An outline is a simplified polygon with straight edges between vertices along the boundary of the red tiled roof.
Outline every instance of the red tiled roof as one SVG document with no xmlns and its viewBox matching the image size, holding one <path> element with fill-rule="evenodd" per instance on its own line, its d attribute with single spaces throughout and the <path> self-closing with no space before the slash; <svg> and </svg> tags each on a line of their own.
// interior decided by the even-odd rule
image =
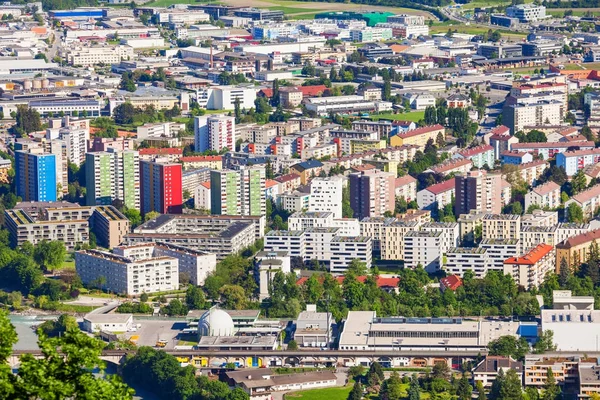
<svg viewBox="0 0 600 400">
<path fill-rule="evenodd" d="M 445 129 L 442 125 L 438 124 L 435 125 L 427 126 L 414 129 L 403 133 L 399 133 L 398 136 L 402 138 L 406 138 L 416 136 L 427 133 L 439 130 L 443 130 Z"/>
<path fill-rule="evenodd" d="M 569 238 L 562 243 L 557 245 L 557 248 L 569 248 L 600 239 L 600 228 L 595 230 L 589 231 Z"/>
<path fill-rule="evenodd" d="M 452 178 L 447 181 L 440 183 L 432 185 L 424 189 L 436 195 L 453 189 L 455 188 L 455 178 Z"/>
<path fill-rule="evenodd" d="M 588 149 L 578 150 L 567 151 L 563 153 L 563 156 L 568 157 L 580 156 L 591 155 L 599 155 L 600 153 L 600 148 L 596 148 L 592 149 Z"/>
<path fill-rule="evenodd" d="M 278 185 L 279 182 L 276 181 L 271 179 L 266 179 L 265 184 L 265 186 L 267 189 L 272 187 Z"/>
<path fill-rule="evenodd" d="M 312 85 L 310 86 L 285 87 L 282 87 L 282 89 L 293 91 L 295 90 L 302 92 L 303 96 L 319 96 L 328 88 L 324 85 Z M 260 90 L 263 95 L 269 98 L 273 96 L 273 88 L 265 88 Z"/>
<path fill-rule="evenodd" d="M 139 154 L 142 155 L 180 155 L 184 152 L 181 148 L 142 148 L 144 149 L 139 149 Z"/>
<path fill-rule="evenodd" d="M 458 152 L 458 154 L 462 155 L 464 157 L 469 157 L 489 151 L 493 151 L 493 147 L 489 145 L 481 145 L 472 148 L 463 150 Z"/>
<path fill-rule="evenodd" d="M 539 244 L 528 253 L 521 257 L 511 257 L 504 261 L 504 264 L 531 265 L 533 265 L 540 261 L 540 260 L 554 249 L 553 246 L 542 243 Z"/>
<path fill-rule="evenodd" d="M 206 188 L 206 189 L 210 189 L 211 186 L 210 181 L 208 181 L 200 183 L 200 185 Z"/>
<path fill-rule="evenodd" d="M 397 188 L 411 183 L 416 182 L 416 179 L 409 175 L 404 175 L 406 176 L 400 177 L 395 179 L 395 187 Z"/>
<path fill-rule="evenodd" d="M 510 130 L 507 126 L 501 125 L 500 125 L 491 130 L 490 133 L 494 136 L 510 136 Z"/>
<path fill-rule="evenodd" d="M 572 199 L 576 201 L 581 204 L 582 204 L 595 197 L 596 197 L 600 196 L 600 184 L 597 184 L 573 196 Z"/>
<path fill-rule="evenodd" d="M 186 162 L 207 162 L 218 161 L 222 161 L 222 156 L 218 155 L 210 155 L 208 156 L 191 156 L 181 157 L 181 161 L 185 163 Z"/>
<path fill-rule="evenodd" d="M 447 289 L 453 290 L 454 291 L 463 284 L 462 279 L 456 275 L 451 275 L 440 279 L 440 283 Z"/>
<path fill-rule="evenodd" d="M 450 159 L 444 162 L 429 168 L 436 173 L 440 173 L 467 165 L 472 164 L 472 160 L 465 158 L 459 158 L 455 159 Z"/>
<path fill-rule="evenodd" d="M 288 174 L 275 178 L 275 180 L 280 183 L 288 182 L 296 179 L 300 179 L 300 175 L 292 173 Z"/>
<path fill-rule="evenodd" d="M 534 160 L 530 162 L 521 164 L 518 166 L 520 170 L 521 170 L 538 166 L 548 164 L 548 162 L 543 160 L 537 159 L 539 160 Z"/>
<path fill-rule="evenodd" d="M 574 144 L 569 142 L 555 142 L 551 143 L 545 142 L 531 142 L 529 143 L 517 143 L 512 145 L 513 149 L 525 149 L 548 148 L 566 148 L 574 146 Z M 588 141 L 584 142 L 579 142 L 576 146 L 583 147 L 589 147 L 594 148 L 596 144 L 592 141 Z"/>
<path fill-rule="evenodd" d="M 551 192 L 556 190 L 560 190 L 560 185 L 559 185 L 552 181 L 549 181 L 532 189 L 532 191 L 536 193 L 536 194 L 543 195 Z"/>
</svg>

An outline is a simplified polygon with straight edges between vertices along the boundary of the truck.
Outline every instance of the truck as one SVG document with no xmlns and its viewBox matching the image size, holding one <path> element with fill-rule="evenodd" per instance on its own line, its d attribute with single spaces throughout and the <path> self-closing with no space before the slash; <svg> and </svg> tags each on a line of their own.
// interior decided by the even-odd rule
<svg viewBox="0 0 600 400">
<path fill-rule="evenodd" d="M 139 335 L 134 335 L 130 337 L 129 340 L 132 344 L 136 345 L 139 340 Z"/>
<path fill-rule="evenodd" d="M 168 344 L 168 340 L 164 339 L 160 339 L 156 342 L 155 346 L 159 348 L 163 348 Z"/>
</svg>

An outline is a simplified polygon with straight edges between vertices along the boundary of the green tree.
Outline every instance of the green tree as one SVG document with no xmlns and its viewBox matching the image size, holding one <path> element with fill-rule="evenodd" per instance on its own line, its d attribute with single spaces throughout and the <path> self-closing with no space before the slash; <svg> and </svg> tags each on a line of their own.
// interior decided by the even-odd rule
<svg viewBox="0 0 600 400">
<path fill-rule="evenodd" d="M 34 250 L 33 257 L 36 262 L 46 270 L 52 270 L 62 266 L 66 255 L 66 249 L 64 243 L 60 241 L 48 241 L 44 240 L 36 245 Z"/>
<path fill-rule="evenodd" d="M 557 400 L 560 396 L 560 389 L 556 382 L 554 374 L 551 368 L 549 367 L 546 374 L 546 381 L 544 386 L 544 390 L 542 396 L 542 400 Z"/>
<path fill-rule="evenodd" d="M 225 309 L 237 310 L 241 310 L 245 308 L 246 304 L 246 294 L 244 288 L 238 285 L 224 285 L 219 291 L 221 297 L 222 305 Z"/>
<path fill-rule="evenodd" d="M 35 109 L 30 108 L 26 105 L 17 105 L 17 111 L 15 117 L 16 122 L 12 129 L 14 134 L 21 136 L 28 133 L 40 131 L 42 130 L 42 127 L 40 115 Z"/>
<path fill-rule="evenodd" d="M 459 400 L 470 400 L 472 396 L 472 387 L 470 384 L 466 375 L 466 373 L 464 373 L 459 381 L 457 389 L 457 395 Z"/>
<path fill-rule="evenodd" d="M 572 177 L 571 182 L 571 186 L 573 195 L 579 193 L 587 188 L 587 180 L 585 175 L 582 169 L 581 169 Z"/>
<path fill-rule="evenodd" d="M 136 112 L 135 108 L 130 102 L 126 102 L 119 105 L 115 108 L 113 112 L 114 120 L 117 124 L 124 125 L 130 124 L 134 122 L 134 119 Z"/>
<path fill-rule="evenodd" d="M 566 212 L 566 217 L 568 222 L 572 222 L 581 223 L 584 221 L 583 211 L 582 209 L 579 205 L 574 202 L 573 202 L 568 205 Z"/>
<path fill-rule="evenodd" d="M 491 355 L 510 356 L 518 360 L 523 360 L 525 355 L 529 350 L 529 345 L 526 340 L 522 337 L 518 339 L 515 336 L 502 336 L 495 340 L 490 341 L 488 345 L 489 353 Z"/>
<path fill-rule="evenodd" d="M 56 321 L 52 320 L 48 320 L 41 324 L 38 328 L 40 330 L 48 337 L 53 337 L 60 336 L 66 332 L 71 329 L 78 329 L 78 325 L 75 318 L 66 314 L 62 314 Z"/>
<path fill-rule="evenodd" d="M 299 350 L 298 349 L 298 345 L 296 341 L 294 340 L 290 340 L 288 343 L 287 349 L 291 351 Z"/>
<path fill-rule="evenodd" d="M 418 378 L 416 374 L 413 374 L 409 385 L 408 392 L 408 400 L 420 400 L 420 389 L 419 382 Z"/>
<path fill-rule="evenodd" d="M 145 292 L 140 295 L 140 302 L 145 303 L 149 300 L 149 295 Z"/>
<path fill-rule="evenodd" d="M 354 385 L 351 391 L 348 396 L 348 400 L 361 400 L 363 396 L 363 389 L 361 384 L 359 380 L 355 381 Z M 332 70 L 333 72 L 333 67 Z"/>
<path fill-rule="evenodd" d="M 354 212 L 350 205 L 350 192 L 349 185 L 342 189 L 342 213 L 344 218 L 352 218 L 354 213 Z"/>
<path fill-rule="evenodd" d="M 68 398 L 109 400 L 118 399 L 132 399 L 134 391 L 121 381 L 118 376 L 112 375 L 107 378 L 94 376 L 94 369 L 104 370 L 105 364 L 100 358 L 104 343 L 83 333 L 74 327 L 69 327 L 62 337 L 48 338 L 42 331 L 38 332 L 39 338 L 38 343 L 42 353 L 42 358 L 38 359 L 30 354 L 22 355 L 18 374 L 12 380 L 14 384 L 14 393 L 13 398 L 42 399 L 64 399 Z"/>
<path fill-rule="evenodd" d="M 506 374 L 505 379 L 500 389 L 500 398 L 504 400 L 523 400 L 523 393 L 522 389 L 521 380 L 514 369 L 510 369 Z"/>
<path fill-rule="evenodd" d="M 155 211 L 150 211 L 144 215 L 144 222 L 146 222 L 154 219 L 161 215 L 159 213 Z"/>
<path fill-rule="evenodd" d="M 206 300 L 202 289 L 194 285 L 189 285 L 186 291 L 186 295 L 185 300 L 187 307 L 191 310 L 200 310 L 204 308 L 206 304 Z"/>
<path fill-rule="evenodd" d="M 476 389 L 478 393 L 478 400 L 487 400 L 487 395 L 486 397 L 485 389 L 483 385 L 482 381 L 477 381 L 476 384 Z"/>
</svg>

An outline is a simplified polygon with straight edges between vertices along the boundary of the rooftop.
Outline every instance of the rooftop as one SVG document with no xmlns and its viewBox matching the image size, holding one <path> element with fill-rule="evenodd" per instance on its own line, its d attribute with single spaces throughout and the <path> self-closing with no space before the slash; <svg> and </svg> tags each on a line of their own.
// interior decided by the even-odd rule
<svg viewBox="0 0 600 400">
<path fill-rule="evenodd" d="M 428 191 L 436 195 L 455 189 L 455 179 L 453 178 L 446 181 L 436 184 L 430 186 L 423 189 Z"/>
<path fill-rule="evenodd" d="M 521 257 L 511 257 L 504 261 L 504 264 L 529 265 L 533 265 L 540 261 L 547 255 L 554 250 L 553 246 L 541 243 L 531 250 L 525 255 Z"/>
<path fill-rule="evenodd" d="M 403 133 L 399 133 L 397 136 L 402 138 L 406 138 L 416 136 L 427 133 L 440 130 L 445 130 L 445 129 L 442 125 L 438 124 L 434 125 L 432 125 L 414 129 Z"/>
</svg>

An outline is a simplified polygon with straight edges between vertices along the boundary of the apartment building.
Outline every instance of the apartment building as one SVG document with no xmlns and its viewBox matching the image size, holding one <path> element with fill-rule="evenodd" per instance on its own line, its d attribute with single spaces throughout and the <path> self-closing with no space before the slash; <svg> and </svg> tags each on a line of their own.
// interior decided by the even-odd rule
<svg viewBox="0 0 600 400">
<path fill-rule="evenodd" d="M 501 126 L 496 127 L 490 131 L 489 142 L 490 146 L 492 146 L 494 150 L 494 157 L 496 160 L 500 160 L 500 155 L 505 152 L 510 150 L 513 145 L 519 142 L 518 138 L 514 136 L 511 136 L 509 128 L 503 125 L 499 125 Z"/>
<path fill-rule="evenodd" d="M 102 47 L 78 47 L 67 51 L 64 58 L 67 60 L 67 63 L 73 66 L 77 66 L 88 67 L 103 63 L 108 65 L 113 64 L 117 64 L 124 60 L 132 60 L 134 57 L 134 51 L 133 47 L 125 45 L 116 45 L 118 46 Z"/>
<path fill-rule="evenodd" d="M 165 137 L 169 138 L 176 137 L 181 131 L 185 131 L 185 124 L 181 123 L 173 122 L 161 122 L 157 123 L 148 123 L 141 126 L 137 127 L 137 139 L 142 140 L 150 138 L 156 138 Z"/>
<path fill-rule="evenodd" d="M 393 211 L 395 207 L 395 174 L 382 172 L 377 170 L 368 170 L 349 175 L 350 199 L 350 205 L 356 218 L 361 219 L 367 217 L 380 217 L 387 211 Z"/>
<path fill-rule="evenodd" d="M 370 218 L 365 218 L 360 221 L 360 236 L 370 237 L 372 239 L 372 243 L 373 251 L 381 251 L 381 244 L 384 239 L 384 227 L 392 223 L 397 220 L 395 218 L 383 217 L 374 217 Z"/>
<path fill-rule="evenodd" d="M 572 142 L 531 142 L 529 143 L 516 143 L 511 146 L 511 150 L 522 152 L 531 152 L 534 156 L 541 155 L 544 161 L 554 157 L 558 154 L 565 152 L 569 148 L 574 146 Z M 577 142 L 577 146 L 582 150 L 591 150 L 595 148 L 594 142 L 590 141 L 583 142 Z"/>
<path fill-rule="evenodd" d="M 560 271 L 560 265 L 563 259 L 564 259 L 569 267 L 574 268 L 579 268 L 580 264 L 586 260 L 588 255 L 589 249 L 593 242 L 600 243 L 600 230 L 594 230 L 570 237 L 556 245 L 556 266 L 555 271 L 558 275 Z"/>
<path fill-rule="evenodd" d="M 478 168 L 483 168 L 486 166 L 491 169 L 493 169 L 495 165 L 494 149 L 492 146 L 484 144 L 467 149 L 461 150 L 458 152 L 456 154 L 453 158 L 458 158 L 467 159 L 471 161 L 473 167 Z M 468 172 L 469 170 L 464 172 Z"/>
<path fill-rule="evenodd" d="M 195 117 L 195 151 L 200 152 L 211 150 L 219 152 L 225 148 L 230 150 L 234 150 L 236 141 L 235 118 L 220 114 L 212 115 Z"/>
<path fill-rule="evenodd" d="M 265 191 L 266 187 L 265 168 L 260 166 L 254 166 L 252 167 L 242 167 L 238 170 L 223 170 L 211 171 L 210 179 L 211 181 L 211 210 L 212 214 L 225 215 L 239 215 L 258 216 L 265 215 L 266 211 L 266 202 Z"/>
<path fill-rule="evenodd" d="M 139 157 L 140 161 L 154 161 L 158 159 L 165 160 L 169 162 L 179 162 L 183 153 L 183 149 L 179 148 L 152 148 L 143 148 L 139 149 Z"/>
<path fill-rule="evenodd" d="M 56 201 L 58 194 L 57 182 L 56 155 L 45 153 L 40 149 L 32 149 L 28 151 L 15 151 L 15 177 L 16 195 L 20 197 L 25 201 Z"/>
<path fill-rule="evenodd" d="M 354 218 L 341 218 L 337 219 L 333 217 L 333 213 L 329 212 L 296 212 L 289 217 L 288 221 L 288 225 L 291 230 L 304 230 L 315 227 L 324 228 L 334 228 L 339 229 L 336 235 L 343 236 L 360 236 L 360 224 L 358 219 Z"/>
<path fill-rule="evenodd" d="M 553 226 L 523 226 L 521 229 L 520 243 L 521 241 L 521 249 L 523 252 L 527 252 L 537 246 L 538 244 L 543 243 L 554 246 L 558 243 L 557 238 L 557 232 L 558 228 L 556 224 Z"/>
<path fill-rule="evenodd" d="M 460 239 L 463 244 L 475 244 L 475 232 L 482 227 L 483 218 L 486 214 L 476 211 L 478 210 L 472 210 L 467 214 L 461 214 L 458 219 Z"/>
<path fill-rule="evenodd" d="M 470 158 L 464 158 L 461 157 L 457 158 L 453 158 L 436 165 L 425 171 L 426 172 L 431 172 L 439 174 L 446 176 L 452 173 L 468 173 L 473 168 L 473 163 Z"/>
<path fill-rule="evenodd" d="M 385 225 L 382 228 L 383 232 L 383 236 L 381 240 L 381 259 L 388 260 L 404 260 L 405 256 L 404 252 L 405 248 L 405 242 L 404 237 L 410 232 L 418 229 L 423 224 L 419 221 L 414 220 L 410 221 L 402 221 L 398 220 Z"/>
<path fill-rule="evenodd" d="M 417 145 L 419 150 L 423 151 L 429 139 L 435 142 L 439 133 L 445 138 L 445 128 L 441 125 L 437 124 L 435 125 L 427 126 L 400 133 L 391 137 L 390 140 L 391 147 L 407 145 Z"/>
<path fill-rule="evenodd" d="M 504 261 L 504 273 L 512 276 L 516 284 L 529 289 L 538 287 L 544 281 L 547 274 L 554 271 L 555 259 L 554 246 L 540 242 L 537 246 L 530 250 L 524 255 L 519 257 L 513 256 Z"/>
<path fill-rule="evenodd" d="M 297 191 L 294 191 L 290 193 L 281 193 L 277 195 L 277 206 L 289 212 L 297 212 L 301 211 L 308 210 L 310 201 L 310 195 L 311 194 Z"/>
<path fill-rule="evenodd" d="M 525 182 L 529 185 L 534 186 L 539 178 L 547 167 L 549 165 L 547 161 L 541 160 L 534 160 L 533 162 L 518 165 L 518 169 L 519 173 Z"/>
<path fill-rule="evenodd" d="M 584 218 L 592 218 L 600 205 L 600 183 L 575 195 L 565 202 L 565 210 L 572 203 L 577 204 L 583 211 Z"/>
<path fill-rule="evenodd" d="M 482 239 L 513 239 L 520 240 L 521 224 L 521 216 L 512 214 L 487 214 L 483 217 L 482 224 Z"/>
<path fill-rule="evenodd" d="M 108 249 L 112 249 L 120 244 L 124 241 L 124 237 L 130 232 L 130 221 L 122 213 L 112 206 L 95 206 L 90 221 L 90 228 L 96 237 L 96 241 L 98 245 Z"/>
<path fill-rule="evenodd" d="M 520 254 L 520 241 L 517 239 L 483 239 L 480 244 L 479 247 L 486 249 L 490 263 L 489 269 L 500 271 L 503 271 L 504 265 L 504 261 L 516 254 Z"/>
<path fill-rule="evenodd" d="M 130 150 L 134 150 L 134 140 L 126 138 L 105 138 L 95 137 L 88 140 L 89 146 L 88 152 L 106 152 L 110 148 L 119 151 Z"/>
<path fill-rule="evenodd" d="M 379 27 L 367 27 L 360 30 L 350 30 L 350 37 L 353 42 L 357 42 L 361 43 L 381 41 L 391 39 L 393 36 L 391 28 Z"/>
<path fill-rule="evenodd" d="M 417 199 L 417 183 L 416 179 L 411 176 L 407 174 L 407 175 L 395 179 L 395 198 L 404 198 L 408 202 L 412 201 Z"/>
<path fill-rule="evenodd" d="M 183 205 L 182 172 L 182 165 L 178 163 L 174 163 L 170 162 L 165 159 L 157 159 L 154 161 L 144 161 L 140 162 L 140 178 L 141 182 L 140 197 L 140 210 L 143 215 L 153 211 L 162 214 L 177 214 L 182 212 Z"/>
<path fill-rule="evenodd" d="M 216 254 L 217 259 L 220 260 L 231 254 L 236 253 L 246 248 L 264 236 L 265 226 L 265 217 L 210 215 L 206 216 L 178 214 L 164 214 L 139 226 L 131 233 L 125 237 L 125 244 L 135 244 L 153 242 L 159 242 L 172 244 L 208 253 Z"/>
<path fill-rule="evenodd" d="M 557 226 L 557 233 L 556 244 L 561 243 L 568 239 L 590 231 L 592 226 L 588 223 L 559 223 Z"/>
<path fill-rule="evenodd" d="M 256 99 L 256 88 L 252 85 L 238 86 L 212 86 L 203 88 L 198 90 L 197 101 L 201 107 L 203 107 L 209 110 L 231 110 L 235 109 L 235 103 L 239 101 L 241 109 L 249 109 L 254 107 L 254 102 Z M 250 69 L 254 69 L 253 65 Z M 246 61 L 243 62 L 245 65 Z"/>
<path fill-rule="evenodd" d="M 58 139 L 64 142 L 66 149 L 67 157 L 70 162 L 79 166 L 85 161 L 85 155 L 87 151 L 87 140 L 89 140 L 89 127 L 86 129 L 66 127 L 65 128 L 53 129 L 47 129 L 46 138 L 50 140 Z"/>
<path fill-rule="evenodd" d="M 505 375 L 508 370 L 515 370 L 521 382 L 522 381 L 523 373 L 523 363 L 515 360 L 511 357 L 497 356 L 491 356 L 487 355 L 472 371 L 473 380 L 476 384 L 480 381 L 485 388 L 491 388 L 500 371 L 504 371 Z"/>
<path fill-rule="evenodd" d="M 568 176 L 573 176 L 580 170 L 584 169 L 585 167 L 596 164 L 600 161 L 600 149 L 596 148 L 594 149 L 565 151 L 556 155 L 556 166 L 564 168 Z"/>
<path fill-rule="evenodd" d="M 562 121 L 561 117 L 564 105 L 561 101 L 555 100 L 538 100 L 540 101 L 526 104 L 511 104 L 505 107 L 503 113 L 504 117 L 503 122 L 510 128 L 512 133 L 515 133 L 523 130 L 528 126 L 553 125 L 559 125 Z"/>
<path fill-rule="evenodd" d="M 188 156 L 186 157 L 181 157 L 180 160 L 183 166 L 184 170 L 191 169 L 204 168 L 208 168 L 212 170 L 222 170 L 222 156 Z"/>
<path fill-rule="evenodd" d="M 446 181 L 432 185 L 418 192 L 416 197 L 419 208 L 434 211 L 441 209 L 446 205 L 451 203 L 453 197 L 455 197 L 455 177 Z"/>
<path fill-rule="evenodd" d="M 520 4 L 507 7 L 506 12 L 507 17 L 513 18 L 517 18 L 520 22 L 525 23 L 538 21 L 546 18 L 546 7 L 544 6 L 532 4 Z"/>
<path fill-rule="evenodd" d="M 126 207 L 131 208 L 140 209 L 140 176 L 139 153 L 133 150 L 119 151 L 109 148 L 107 152 L 86 153 L 86 205 L 111 205 L 114 200 L 120 199 Z"/>
<path fill-rule="evenodd" d="M 127 295 L 140 295 L 144 293 L 152 293 L 179 289 L 179 282 L 178 259 L 170 257 L 154 255 L 150 258 L 142 259 L 137 259 L 97 250 L 87 250 L 75 252 L 75 266 L 78 274 L 85 285 L 100 287 L 115 293 Z"/>
<path fill-rule="evenodd" d="M 534 188 L 525 195 L 525 209 L 528 210 L 530 206 L 535 205 L 544 208 L 554 209 L 560 206 L 561 202 L 561 190 L 559 185 L 551 181 L 547 182 Z"/>
<path fill-rule="evenodd" d="M 203 285 L 205 280 L 216 268 L 216 258 L 215 254 L 207 253 L 167 243 L 158 242 L 154 243 L 139 244 L 128 246 L 118 246 L 113 249 L 114 254 L 134 260 L 143 260 L 150 259 L 154 257 L 168 257 L 178 259 L 178 268 L 179 274 L 186 274 L 186 278 L 194 285 Z"/>
<path fill-rule="evenodd" d="M 545 355 L 530 354 L 526 356 L 524 364 L 524 382 L 525 386 L 529 386 L 541 388 L 546 384 L 547 370 L 551 369 L 557 384 L 561 385 L 568 384 L 574 384 L 578 381 L 579 375 L 578 365 L 579 361 L 579 357 L 557 357 Z"/>
<path fill-rule="evenodd" d="M 310 193 L 308 210 L 312 212 L 332 212 L 334 218 L 342 218 L 342 193 L 343 179 L 340 177 L 332 177 L 328 178 L 314 178 L 310 183 Z"/>
<path fill-rule="evenodd" d="M 462 277 L 466 271 L 472 271 L 476 278 L 484 278 L 487 274 L 490 268 L 491 263 L 486 248 L 478 247 L 456 247 L 449 249 L 446 253 L 446 261 L 443 267 L 447 274 L 456 275 Z"/>
<path fill-rule="evenodd" d="M 483 212 L 499 214 L 502 208 L 502 179 L 500 174 L 488 173 L 484 170 L 471 171 L 467 174 L 460 174 L 455 177 L 455 215 L 467 214 L 472 210 Z"/>
<path fill-rule="evenodd" d="M 421 225 L 421 230 L 429 232 L 441 232 L 439 243 L 440 247 L 440 251 L 442 255 L 446 253 L 449 249 L 456 248 L 459 244 L 460 239 L 459 234 L 459 224 L 454 222 L 428 222 Z"/>
<path fill-rule="evenodd" d="M 441 262 L 442 250 L 441 252 L 442 231 L 425 231 L 409 231 L 404 237 L 404 259 L 405 267 L 414 269 L 421 265 L 428 273 L 436 273 L 442 266 Z"/>
</svg>

